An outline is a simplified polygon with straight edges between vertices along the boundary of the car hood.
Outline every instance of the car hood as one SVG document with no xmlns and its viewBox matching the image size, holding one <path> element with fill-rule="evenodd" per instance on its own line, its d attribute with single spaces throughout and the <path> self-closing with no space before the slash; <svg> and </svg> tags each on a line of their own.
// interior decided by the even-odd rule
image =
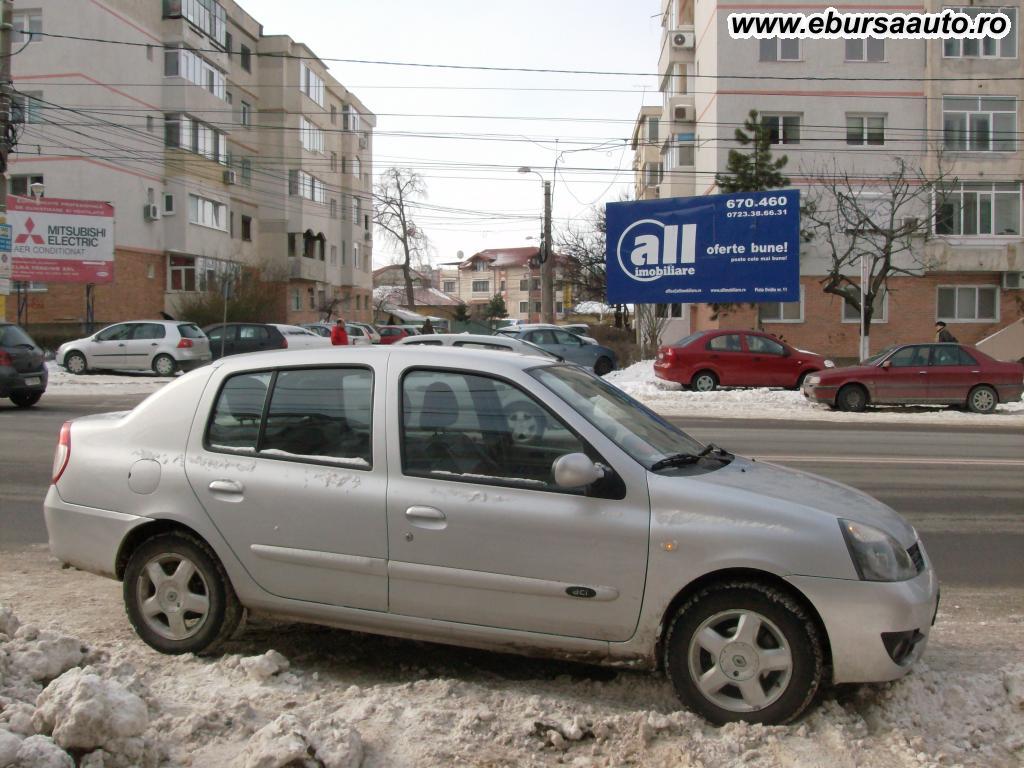
<svg viewBox="0 0 1024 768">
<path fill-rule="evenodd" d="M 879 371 L 878 367 L 871 365 L 854 365 L 834 368 L 821 372 L 822 382 L 827 383 L 833 379 L 839 380 L 854 377 L 864 377 L 876 375 Z"/>
<path fill-rule="evenodd" d="M 765 462 L 736 457 L 730 464 L 718 470 L 699 475 L 659 476 L 659 481 L 677 481 L 680 493 L 707 500 L 709 509 L 719 510 L 723 518 L 737 515 L 760 525 L 796 526 L 816 520 L 845 518 L 878 528 L 893 536 L 905 547 L 911 546 L 917 538 L 914 528 L 889 506 L 854 488 L 817 475 Z M 669 488 L 662 482 L 658 486 L 664 491 Z"/>
</svg>

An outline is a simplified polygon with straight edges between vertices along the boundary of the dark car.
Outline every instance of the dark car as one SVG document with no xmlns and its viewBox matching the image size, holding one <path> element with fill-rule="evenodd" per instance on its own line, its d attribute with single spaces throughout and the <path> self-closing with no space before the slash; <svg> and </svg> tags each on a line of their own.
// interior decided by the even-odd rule
<svg viewBox="0 0 1024 768">
<path fill-rule="evenodd" d="M 743 330 L 713 330 L 694 333 L 672 344 L 660 348 L 654 366 L 655 375 L 659 378 L 688 386 L 698 391 L 710 391 L 720 387 L 774 387 L 799 388 L 808 375 L 834 366 L 833 362 L 820 355 L 791 347 L 770 334 Z"/>
<path fill-rule="evenodd" d="M 43 351 L 25 331 L 17 325 L 0 322 L 0 398 L 7 397 L 18 407 L 29 407 L 35 405 L 45 391 L 48 381 L 48 374 L 45 364 Z"/>
<path fill-rule="evenodd" d="M 1019 400 L 1024 390 L 1024 364 L 997 361 L 973 347 L 952 343 L 896 345 L 885 350 L 855 366 L 832 369 L 807 378 L 803 385 L 803 393 L 807 398 L 842 410 L 860 412 L 870 404 L 934 404 L 963 405 L 976 413 L 991 413 L 998 403 Z"/>
<path fill-rule="evenodd" d="M 270 324 L 256 323 L 226 323 L 206 326 L 203 330 L 208 338 L 213 359 L 237 354 L 287 348 L 288 341 L 278 328 Z"/>
</svg>

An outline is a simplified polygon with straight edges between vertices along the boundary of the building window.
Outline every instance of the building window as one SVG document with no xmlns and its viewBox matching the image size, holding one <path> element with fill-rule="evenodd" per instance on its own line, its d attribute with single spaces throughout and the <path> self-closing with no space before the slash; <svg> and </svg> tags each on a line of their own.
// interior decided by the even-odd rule
<svg viewBox="0 0 1024 768">
<path fill-rule="evenodd" d="M 538 301 L 534 303 L 534 312 L 539 314 L 542 310 L 542 303 Z"/>
<path fill-rule="evenodd" d="M 761 115 L 762 125 L 768 129 L 771 144 L 800 144 L 801 115 Z"/>
<path fill-rule="evenodd" d="M 358 196 L 354 195 L 352 197 L 352 222 L 358 224 L 361 218 L 361 200 Z"/>
<path fill-rule="evenodd" d="M 42 12 L 37 10 L 13 12 L 12 17 L 11 43 L 16 44 L 23 44 L 31 42 L 37 42 L 41 40 L 42 26 Z"/>
<path fill-rule="evenodd" d="M 175 199 L 173 194 L 169 193 L 165 193 L 163 196 L 163 216 L 174 215 L 175 211 Z"/>
<path fill-rule="evenodd" d="M 343 108 L 343 131 L 358 131 L 360 127 L 360 114 L 350 105 L 345 105 Z"/>
<path fill-rule="evenodd" d="M 761 62 L 786 61 L 800 61 L 800 41 L 795 39 L 786 39 L 774 38 L 759 41 L 759 57 Z"/>
<path fill-rule="evenodd" d="M 482 259 L 478 259 L 474 264 L 474 271 L 479 272 L 485 272 L 489 270 L 489 263 Z"/>
<path fill-rule="evenodd" d="M 359 246 L 358 244 L 353 244 L 352 252 L 353 258 L 353 265 L 354 269 L 361 269 L 362 266 L 361 261 L 361 256 Z"/>
<path fill-rule="evenodd" d="M 1019 235 L 1021 231 L 1021 183 L 976 183 L 966 182 L 943 190 L 936 215 L 936 233 L 942 235 L 974 236 L 979 235 Z"/>
<path fill-rule="evenodd" d="M 44 184 L 44 175 L 15 175 L 9 177 L 9 193 L 13 195 L 25 197 L 31 196 L 31 186 L 34 184 Z"/>
<path fill-rule="evenodd" d="M 10 97 L 10 119 L 13 124 L 37 124 L 42 122 L 40 116 L 42 92 L 28 92 L 24 93 L 12 93 Z"/>
<path fill-rule="evenodd" d="M 337 199 L 331 197 L 330 202 L 330 212 L 329 214 L 331 218 L 337 218 Z"/>
<path fill-rule="evenodd" d="M 189 221 L 193 224 L 224 231 L 228 230 L 227 206 L 222 203 L 195 195 L 189 194 Z"/>
<path fill-rule="evenodd" d="M 997 151 L 1012 152 L 1016 150 L 1017 99 L 1013 97 L 943 97 L 943 125 L 944 145 L 947 150 L 960 151 Z"/>
<path fill-rule="evenodd" d="M 361 162 L 359 156 L 353 156 L 350 166 L 352 175 L 357 178 L 361 175 Z"/>
<path fill-rule="evenodd" d="M 472 283 L 472 293 L 490 293 L 490 280 L 474 280 Z"/>
<path fill-rule="evenodd" d="M 240 101 L 240 124 L 244 127 L 251 127 L 251 105 L 244 101 Z"/>
<path fill-rule="evenodd" d="M 1017 20 L 1018 8 L 1011 6 L 961 7 L 949 8 L 973 17 L 983 12 L 989 13 L 1002 12 L 1008 16 L 1011 26 L 1008 34 L 1000 40 L 989 37 L 981 39 L 948 39 L 944 41 L 943 55 L 948 58 L 972 58 L 976 57 L 999 58 L 1017 58 Z"/>
<path fill-rule="evenodd" d="M 241 239 L 248 242 L 252 242 L 252 216 L 242 215 L 241 218 Z"/>
<path fill-rule="evenodd" d="M 148 115 L 146 118 L 146 124 L 147 132 L 152 133 L 155 128 L 155 121 L 152 115 Z"/>
<path fill-rule="evenodd" d="M 206 90 L 221 100 L 229 101 L 226 89 L 226 81 L 223 73 L 193 51 L 186 48 L 181 47 L 165 49 L 165 77 L 180 77 Z"/>
<path fill-rule="evenodd" d="M 238 275 L 238 265 L 220 259 L 190 256 L 170 255 L 168 259 L 168 285 L 170 291 L 190 292 L 212 290 L 216 285 L 217 276 Z"/>
<path fill-rule="evenodd" d="M 326 204 L 326 185 L 322 181 L 302 170 L 291 170 L 289 174 L 289 194 L 302 197 L 317 203 Z"/>
<path fill-rule="evenodd" d="M 251 73 L 251 50 L 246 45 L 242 44 L 240 47 L 240 64 L 243 70 Z"/>
<path fill-rule="evenodd" d="M 301 300 L 301 296 L 300 292 L 298 288 L 293 288 L 291 293 L 292 299 L 292 311 L 299 311 L 302 309 Z"/>
<path fill-rule="evenodd" d="M 457 284 L 455 280 L 444 280 L 443 283 L 443 291 L 446 293 L 452 294 L 456 292 L 457 288 L 456 287 Z"/>
<path fill-rule="evenodd" d="M 169 291 L 187 291 L 191 292 L 196 290 L 195 269 L 195 258 L 171 255 L 168 259 L 169 281 L 168 279 Z"/>
<path fill-rule="evenodd" d="M 186 115 L 173 114 L 165 116 L 165 142 L 168 147 L 174 147 L 196 153 L 226 165 L 227 159 L 224 138 L 222 134 L 211 127 Z"/>
<path fill-rule="evenodd" d="M 529 301 L 519 301 L 519 314 L 527 314 L 529 311 Z"/>
<path fill-rule="evenodd" d="M 647 187 L 652 187 L 661 183 L 663 176 L 663 166 L 661 162 L 649 162 L 644 164 L 644 173 L 643 171 L 644 185 Z"/>
<path fill-rule="evenodd" d="M 884 61 L 885 55 L 884 39 L 878 38 L 868 38 L 866 39 L 849 39 L 845 41 L 845 60 L 852 62 L 856 61 L 877 62 Z"/>
<path fill-rule="evenodd" d="M 532 283 L 532 290 L 537 291 L 541 291 L 541 282 L 540 278 L 533 278 Z"/>
<path fill-rule="evenodd" d="M 885 290 L 881 290 L 874 298 L 872 304 L 873 312 L 871 324 L 888 323 L 888 294 Z M 842 323 L 860 323 L 860 312 L 845 301 L 842 301 L 841 317 Z"/>
<path fill-rule="evenodd" d="M 998 317 L 999 290 L 997 286 L 940 286 L 937 290 L 937 320 L 968 322 L 997 321 Z"/>
<path fill-rule="evenodd" d="M 227 40 L 226 15 L 224 8 L 215 0 L 164 0 L 164 18 L 183 17 L 222 47 L 226 47 Z"/>
<path fill-rule="evenodd" d="M 695 134 L 691 133 L 685 134 L 677 134 L 675 148 L 675 165 L 678 167 L 691 167 L 695 165 Z"/>
<path fill-rule="evenodd" d="M 804 323 L 804 289 L 801 285 L 800 292 L 800 300 L 795 302 L 767 302 L 758 304 L 758 317 L 760 323 Z"/>
<path fill-rule="evenodd" d="M 522 292 L 529 292 L 530 286 L 529 279 L 520 279 L 519 290 Z"/>
<path fill-rule="evenodd" d="M 301 145 L 306 151 L 319 154 L 323 154 L 325 150 L 325 132 L 304 117 L 300 117 L 300 137 Z"/>
<path fill-rule="evenodd" d="M 300 91 L 320 106 L 323 107 L 325 94 L 324 81 L 304 63 L 300 65 Z"/>
<path fill-rule="evenodd" d="M 337 153 L 332 151 L 330 154 L 330 171 L 337 171 L 338 158 Z"/>
<path fill-rule="evenodd" d="M 657 144 L 659 140 L 659 118 L 655 116 L 649 116 L 647 119 L 647 142 L 651 145 Z"/>
<path fill-rule="evenodd" d="M 847 129 L 846 144 L 851 145 L 885 145 L 885 117 L 869 115 L 847 115 Z"/>
<path fill-rule="evenodd" d="M 252 162 L 250 158 L 243 158 L 240 160 L 241 178 L 242 184 L 246 186 L 252 186 Z"/>
<path fill-rule="evenodd" d="M 330 104 L 330 121 L 332 125 L 337 124 L 337 106 L 334 104 Z"/>
</svg>

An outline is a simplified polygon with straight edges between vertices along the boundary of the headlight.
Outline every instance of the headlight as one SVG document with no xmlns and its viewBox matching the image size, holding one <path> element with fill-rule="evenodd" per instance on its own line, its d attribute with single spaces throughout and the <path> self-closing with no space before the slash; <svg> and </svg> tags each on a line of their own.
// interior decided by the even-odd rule
<svg viewBox="0 0 1024 768">
<path fill-rule="evenodd" d="M 917 570 L 909 555 L 896 539 L 881 530 L 856 522 L 840 519 L 839 523 L 853 562 L 860 578 L 866 581 L 891 582 L 908 580 L 917 576 Z"/>
<path fill-rule="evenodd" d="M 821 377 L 816 375 L 813 375 L 806 377 L 805 382 L 807 385 L 814 386 L 818 385 L 821 381 Z"/>
<path fill-rule="evenodd" d="M 835 367 L 835 363 L 834 361 L 830 359 L 826 359 L 824 362 L 825 367 L 828 368 L 833 368 Z"/>
</svg>

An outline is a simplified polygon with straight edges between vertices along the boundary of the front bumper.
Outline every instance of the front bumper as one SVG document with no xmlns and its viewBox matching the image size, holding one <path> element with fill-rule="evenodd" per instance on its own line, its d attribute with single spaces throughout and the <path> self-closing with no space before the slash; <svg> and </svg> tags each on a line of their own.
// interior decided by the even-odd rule
<svg viewBox="0 0 1024 768">
<path fill-rule="evenodd" d="M 885 583 L 799 576 L 791 576 L 787 580 L 810 600 L 823 620 L 831 648 L 834 683 L 860 683 L 889 681 L 905 676 L 924 652 L 938 605 L 939 585 L 937 577 L 926 556 L 925 568 L 916 578 L 902 582 Z M 898 663 L 891 658 L 882 633 L 921 633 L 912 650 Z"/>
<path fill-rule="evenodd" d="M 810 385 L 806 380 L 802 386 L 801 392 L 807 399 L 824 404 L 831 404 L 835 402 L 837 386 L 833 385 Z"/>
<path fill-rule="evenodd" d="M 48 372 L 45 366 L 39 371 L 26 373 L 15 371 L 12 366 L 0 368 L 0 397 L 7 397 L 13 392 L 44 392 L 48 383 Z"/>
<path fill-rule="evenodd" d="M 117 554 L 126 535 L 135 527 L 149 521 L 147 518 L 68 503 L 61 498 L 55 485 L 51 485 L 44 500 L 44 516 L 48 534 L 50 552 L 59 560 L 86 571 L 114 578 Z"/>
</svg>

